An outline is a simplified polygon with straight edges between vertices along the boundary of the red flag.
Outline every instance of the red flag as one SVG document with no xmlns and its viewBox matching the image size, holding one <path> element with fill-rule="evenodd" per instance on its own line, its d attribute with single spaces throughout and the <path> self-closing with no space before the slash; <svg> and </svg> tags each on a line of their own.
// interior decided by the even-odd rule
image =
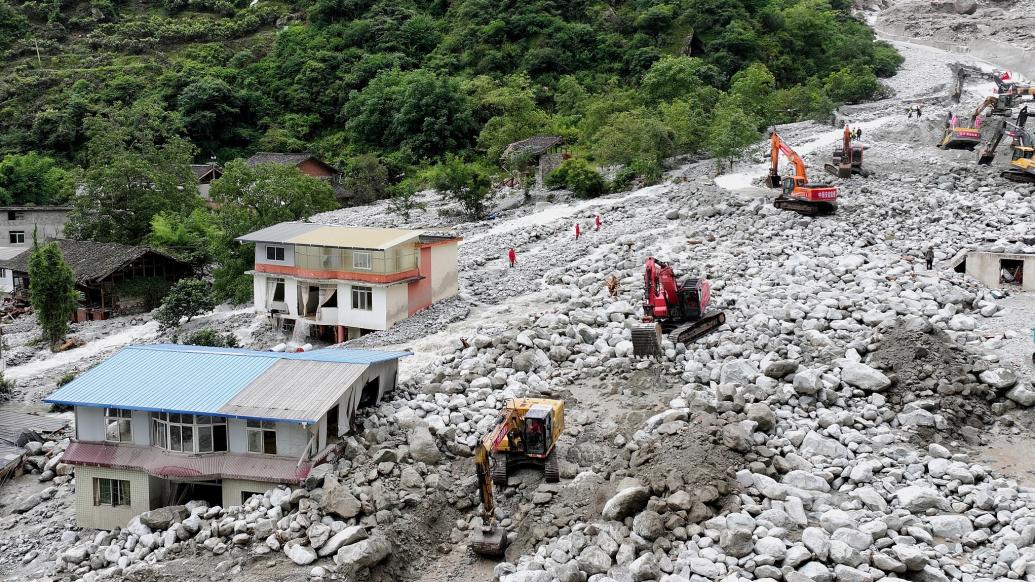
<svg viewBox="0 0 1035 582">
<path fill-rule="evenodd" d="M 1011 79 L 1011 75 L 1009 71 L 1003 71 L 1000 76 L 1000 80 L 1006 81 Z"/>
</svg>

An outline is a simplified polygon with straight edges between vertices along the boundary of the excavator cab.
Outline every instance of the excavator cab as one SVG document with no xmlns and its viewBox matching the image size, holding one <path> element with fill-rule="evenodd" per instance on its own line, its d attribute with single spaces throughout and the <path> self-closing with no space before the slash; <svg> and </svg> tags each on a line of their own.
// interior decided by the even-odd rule
<svg viewBox="0 0 1035 582">
<path fill-rule="evenodd" d="M 552 448 L 552 408 L 537 405 L 529 409 L 525 416 L 524 433 L 523 437 L 525 454 L 532 457 L 544 457 Z"/>
<path fill-rule="evenodd" d="M 788 197 L 792 195 L 795 188 L 795 183 L 793 178 L 789 177 L 784 177 L 782 185 L 782 189 L 783 195 L 788 196 Z"/>
</svg>

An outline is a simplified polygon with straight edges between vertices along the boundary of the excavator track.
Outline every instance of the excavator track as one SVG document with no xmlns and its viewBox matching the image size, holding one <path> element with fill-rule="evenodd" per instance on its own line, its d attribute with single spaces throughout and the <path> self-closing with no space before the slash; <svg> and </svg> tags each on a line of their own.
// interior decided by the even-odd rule
<svg viewBox="0 0 1035 582">
<path fill-rule="evenodd" d="M 773 203 L 776 208 L 783 210 L 790 210 L 803 215 L 812 216 L 816 216 L 832 214 L 836 209 L 835 205 L 824 202 L 807 202 L 787 197 L 782 196 L 775 199 Z"/>
<path fill-rule="evenodd" d="M 494 454 L 493 458 L 495 462 L 492 468 L 492 479 L 495 486 L 502 487 L 506 487 L 508 484 L 508 458 L 506 454 Z"/>
<path fill-rule="evenodd" d="M 708 315 L 694 322 L 682 325 L 672 330 L 668 335 L 669 339 L 674 343 L 679 343 L 686 344 L 694 341 L 704 336 L 713 331 L 725 323 L 726 319 L 725 313 L 719 312 L 714 314 Z"/>
<path fill-rule="evenodd" d="M 659 323 L 651 323 L 635 324 L 631 329 L 631 338 L 633 345 L 633 354 L 637 357 L 650 357 L 655 356 L 660 357 L 662 353 L 661 340 L 662 342 L 662 329 Z"/>
<path fill-rule="evenodd" d="M 547 457 L 544 466 L 544 471 L 545 481 L 548 483 L 555 483 L 559 482 L 559 465 L 556 453 L 556 448 L 554 448 Z"/>
<path fill-rule="evenodd" d="M 1035 174 L 1021 170 L 1010 169 L 1002 172 L 1000 176 L 1012 182 L 1025 183 L 1035 183 Z"/>
</svg>

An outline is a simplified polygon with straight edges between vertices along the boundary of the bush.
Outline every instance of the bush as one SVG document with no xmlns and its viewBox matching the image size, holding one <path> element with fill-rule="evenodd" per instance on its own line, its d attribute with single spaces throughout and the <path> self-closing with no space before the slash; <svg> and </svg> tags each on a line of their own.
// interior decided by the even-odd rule
<svg viewBox="0 0 1035 582">
<path fill-rule="evenodd" d="M 477 163 L 466 163 L 458 156 L 448 155 L 445 161 L 431 168 L 425 172 L 425 178 L 428 185 L 461 205 L 464 212 L 468 217 L 480 219 L 484 216 L 487 203 L 491 195 L 491 175 L 488 169 Z"/>
<path fill-rule="evenodd" d="M 154 319 L 159 322 L 162 328 L 168 328 L 178 326 L 183 317 L 189 322 L 193 317 L 214 309 L 215 304 L 208 282 L 194 279 L 182 279 L 174 284 L 170 289 L 160 307 L 155 311 Z"/>
<path fill-rule="evenodd" d="M 881 86 L 872 70 L 868 67 L 855 65 L 855 66 L 843 68 L 827 77 L 824 84 L 824 88 L 829 98 L 836 102 L 843 103 L 857 103 L 871 98 L 880 91 Z"/>
<path fill-rule="evenodd" d="M 76 378 L 75 374 L 71 373 L 67 373 L 58 380 L 56 384 L 59 388 L 68 384 Z"/>
<path fill-rule="evenodd" d="M 220 333 L 210 328 L 206 328 L 187 336 L 181 341 L 176 342 L 186 345 L 213 347 L 220 347 L 235 348 L 240 347 L 236 337 L 233 333 Z"/>
<path fill-rule="evenodd" d="M 565 161 L 556 169 L 548 174 L 545 180 L 546 186 L 553 189 L 562 188 L 567 188 L 580 198 L 594 198 L 603 194 L 605 190 L 603 177 L 584 160 L 572 158 Z"/>
<path fill-rule="evenodd" d="M 0 401 L 6 400 L 10 398 L 13 393 L 15 386 L 15 382 L 7 378 L 0 374 Z"/>
</svg>

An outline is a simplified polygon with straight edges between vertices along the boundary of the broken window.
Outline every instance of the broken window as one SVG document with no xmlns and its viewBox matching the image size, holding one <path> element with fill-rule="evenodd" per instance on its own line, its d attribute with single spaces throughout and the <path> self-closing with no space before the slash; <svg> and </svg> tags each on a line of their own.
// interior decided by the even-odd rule
<svg viewBox="0 0 1035 582">
<path fill-rule="evenodd" d="M 105 440 L 111 442 L 132 442 L 132 411 L 114 408 L 105 408 Z"/>
<path fill-rule="evenodd" d="M 372 310 L 372 287 L 367 287 L 353 286 L 351 290 L 352 309 L 363 310 Z"/>
<path fill-rule="evenodd" d="M 1023 260 L 1000 259 L 1000 275 L 999 284 L 1023 285 Z"/>
</svg>

